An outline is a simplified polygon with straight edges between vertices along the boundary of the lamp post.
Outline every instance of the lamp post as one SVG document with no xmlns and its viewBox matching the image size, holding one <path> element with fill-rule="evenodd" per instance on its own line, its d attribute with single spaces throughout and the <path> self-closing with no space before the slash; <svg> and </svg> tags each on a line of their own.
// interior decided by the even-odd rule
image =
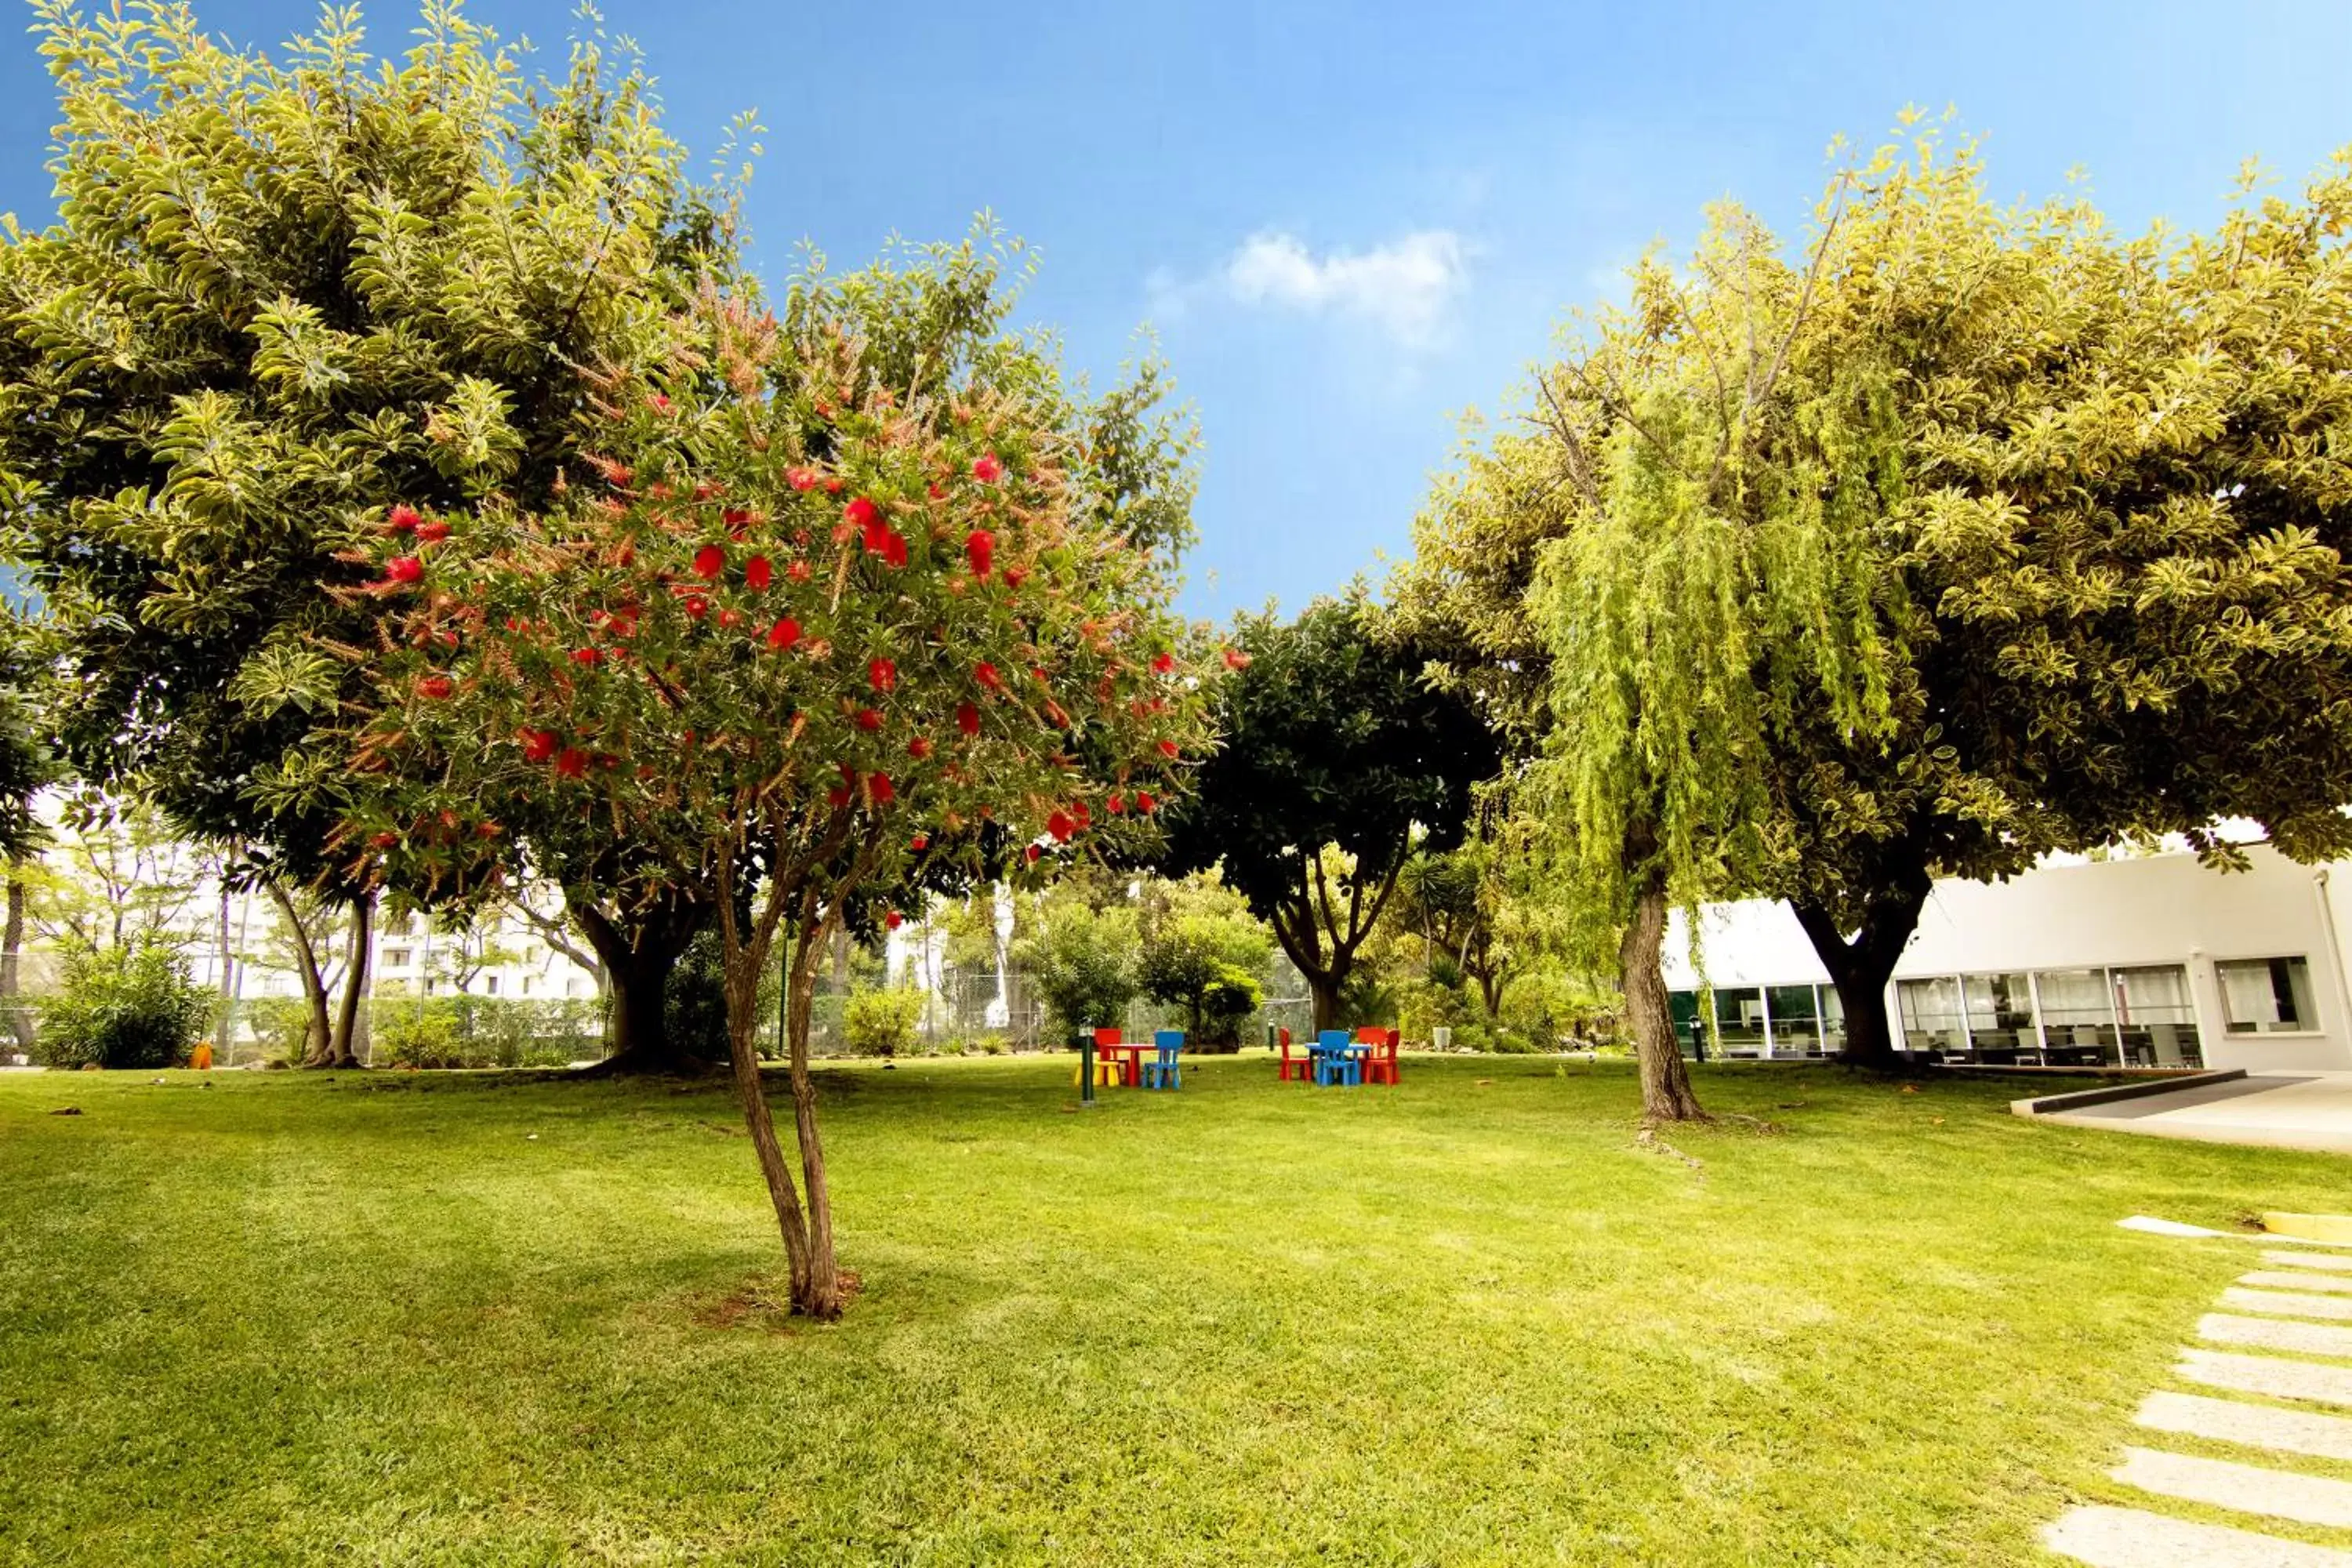
<svg viewBox="0 0 2352 1568">
<path fill-rule="evenodd" d="M 1093 1046 L 1095 1036 L 1091 1024 L 1081 1026 L 1079 1044 L 1081 1058 L 1081 1108 L 1092 1108 L 1096 1102 L 1093 1062 L 1094 1055 Z"/>
</svg>

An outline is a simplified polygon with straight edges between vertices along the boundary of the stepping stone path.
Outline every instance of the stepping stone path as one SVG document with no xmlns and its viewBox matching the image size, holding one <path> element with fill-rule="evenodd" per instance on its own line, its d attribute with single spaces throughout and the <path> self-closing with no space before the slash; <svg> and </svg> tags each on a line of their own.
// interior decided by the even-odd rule
<svg viewBox="0 0 2352 1568">
<path fill-rule="evenodd" d="M 2045 1546 L 2064 1559 L 2106 1568 L 2352 1568 L 2352 1551 L 2265 1533 L 2266 1521 L 2288 1521 L 2352 1537 L 2352 1481 L 2325 1468 L 2352 1464 L 2352 1245 L 2263 1248 L 2264 1268 L 2244 1274 L 2198 1324 L 2201 1341 L 2231 1349 L 2184 1348 L 2173 1375 L 2181 1383 L 2246 1398 L 2167 1390 L 2149 1394 L 2135 1418 L 2152 1444 L 2168 1436 L 2235 1449 L 2230 1459 L 2158 1447 L 2129 1447 L 2110 1477 L 2147 1497 L 2147 1507 L 2093 1505 L 2074 1508 L 2042 1532 Z M 2179 1517 L 2190 1509 L 2221 1510 L 2245 1517 L 2242 1526 L 2226 1526 Z"/>
</svg>

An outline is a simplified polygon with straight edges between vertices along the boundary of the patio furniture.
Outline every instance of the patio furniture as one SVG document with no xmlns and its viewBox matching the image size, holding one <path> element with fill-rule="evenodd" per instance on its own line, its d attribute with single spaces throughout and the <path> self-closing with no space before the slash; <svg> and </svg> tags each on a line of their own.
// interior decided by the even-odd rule
<svg viewBox="0 0 2352 1568">
<path fill-rule="evenodd" d="M 1127 1087 L 1137 1087 L 1141 1079 L 1141 1056 L 1151 1048 L 1148 1044 L 1122 1040 L 1120 1028 L 1113 1026 L 1103 1026 L 1094 1029 L 1095 1048 L 1098 1058 L 1109 1060 L 1118 1067 L 1120 1083 Z"/>
<path fill-rule="evenodd" d="M 1181 1052 L 1185 1039 L 1181 1030 L 1160 1030 L 1154 1036 L 1154 1059 L 1143 1065 L 1142 1087 L 1149 1089 L 1181 1089 Z"/>
<path fill-rule="evenodd" d="M 1314 1051 L 1316 1084 L 1327 1087 L 1336 1084 L 1343 1086 L 1360 1085 L 1362 1081 L 1362 1065 L 1349 1033 L 1342 1028 L 1320 1031 Z"/>
<path fill-rule="evenodd" d="M 1385 1083 L 1394 1087 L 1398 1082 L 1398 1051 L 1400 1040 L 1399 1031 L 1394 1028 L 1367 1027 L 1357 1031 L 1356 1040 L 1364 1049 L 1362 1056 L 1363 1079 L 1366 1083 Z"/>
<path fill-rule="evenodd" d="M 1115 1087 L 1124 1083 L 1124 1074 L 1119 1063 L 1108 1058 L 1099 1057 L 1091 1064 L 1097 1087 Z M 1072 1073 L 1073 1087 L 1084 1087 L 1085 1070 L 1081 1066 L 1074 1066 Z"/>
<path fill-rule="evenodd" d="M 1276 1030 L 1280 1055 L 1277 1081 L 1308 1081 L 1312 1065 L 1311 1048 L 1295 1057 L 1292 1052 L 1292 1034 L 1286 1026 Z"/>
</svg>

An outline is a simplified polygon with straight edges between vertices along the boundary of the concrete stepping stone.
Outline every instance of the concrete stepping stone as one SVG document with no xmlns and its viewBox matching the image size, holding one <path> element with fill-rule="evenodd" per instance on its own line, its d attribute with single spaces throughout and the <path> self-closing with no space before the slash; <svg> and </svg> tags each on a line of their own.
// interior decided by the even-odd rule
<svg viewBox="0 0 2352 1568">
<path fill-rule="evenodd" d="M 2160 1392 L 2147 1395 L 2136 1416 L 2138 1425 L 2150 1429 L 2287 1453 L 2352 1462 L 2352 1419 L 2186 1394 Z"/>
<path fill-rule="evenodd" d="M 2260 1255 L 2265 1261 L 2306 1268 L 2352 1272 L 2352 1255 L 2340 1255 L 2315 1250 L 2264 1248 Z"/>
<path fill-rule="evenodd" d="M 2199 1336 L 2210 1341 L 2297 1353 L 2352 1358 L 2352 1329 L 2210 1312 L 2200 1320 Z"/>
<path fill-rule="evenodd" d="M 2277 1269 L 2253 1271 L 2239 1278 L 2239 1285 L 2309 1291 L 2352 1293 L 2352 1276 L 2323 1274 Z"/>
<path fill-rule="evenodd" d="M 2268 1357 L 2185 1348 L 2174 1373 L 2183 1380 L 2240 1393 L 2352 1407 L 2352 1369 Z"/>
<path fill-rule="evenodd" d="M 2124 1463 L 2109 1473 L 2113 1479 L 2158 1495 L 2325 1527 L 2352 1528 L 2352 1482 L 2238 1463 L 2136 1447 L 2126 1447 Z"/>
<path fill-rule="evenodd" d="M 2352 1568 L 2352 1553 L 2238 1530 L 2173 1519 L 2139 1510 L 2099 1505 L 2076 1507 L 2042 1531 L 2043 1543 L 2054 1552 L 2098 1568 L 2144 1568 L 2159 1563 L 2168 1568 Z"/>
<path fill-rule="evenodd" d="M 2223 1290 L 2220 1304 L 2230 1308 L 2280 1316 L 2352 1321 L 2352 1300 L 2309 1293 L 2245 1289 L 2234 1286 Z"/>
</svg>

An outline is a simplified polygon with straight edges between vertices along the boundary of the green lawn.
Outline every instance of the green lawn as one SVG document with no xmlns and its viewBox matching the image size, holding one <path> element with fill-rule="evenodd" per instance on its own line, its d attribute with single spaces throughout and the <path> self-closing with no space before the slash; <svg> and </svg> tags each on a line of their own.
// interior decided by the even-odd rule
<svg viewBox="0 0 2352 1568">
<path fill-rule="evenodd" d="M 866 1288 L 839 1326 L 794 1323 L 758 1305 L 779 1252 L 748 1147 L 724 1088 L 552 1082 L 492 1075 L 281 1076 L 0 1075 L 0 1563 L 1895 1563 L 2035 1562 L 2032 1532 L 2073 1498 L 2102 1495 L 2133 1406 L 2244 1258 L 2240 1243 L 2161 1241 L 2113 1227 L 2133 1211 L 2223 1224 L 2251 1208 L 2342 1209 L 2345 1162 L 2037 1126 L 2007 1116 L 1999 1083 L 1895 1088 L 1823 1068 L 1708 1068 L 1698 1084 L 1710 1107 L 1770 1120 L 1672 1134 L 1682 1157 L 1636 1146 L 1629 1072 L 1528 1058 L 1408 1060 L 1402 1090 L 1320 1091 L 1286 1084 L 1259 1055 L 1191 1064 L 1181 1095 L 1111 1094 L 1097 1112 L 1072 1114 L 1068 1060 L 934 1061 L 824 1075 L 844 1257 Z"/>
</svg>

